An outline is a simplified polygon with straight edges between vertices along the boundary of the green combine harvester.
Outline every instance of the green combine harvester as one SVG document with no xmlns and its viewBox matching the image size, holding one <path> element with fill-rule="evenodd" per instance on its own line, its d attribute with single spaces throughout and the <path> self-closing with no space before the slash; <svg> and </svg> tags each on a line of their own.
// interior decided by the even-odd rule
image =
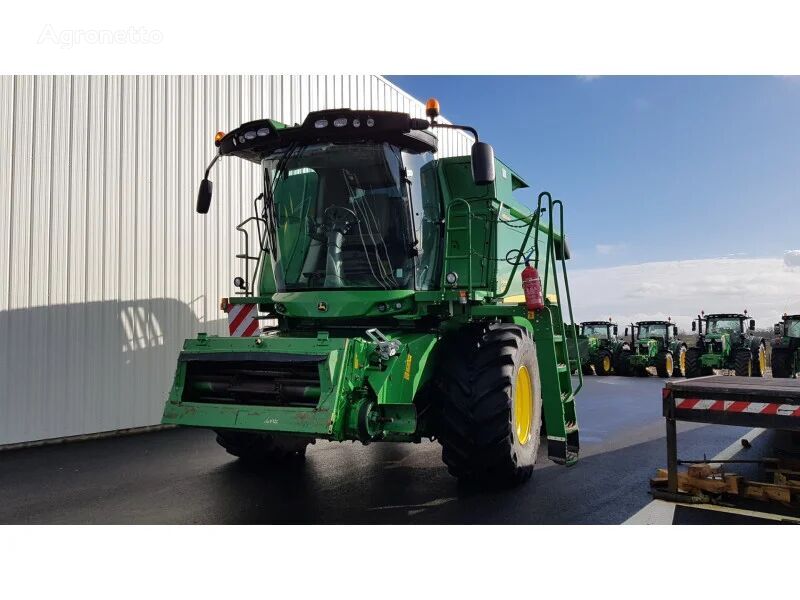
<svg viewBox="0 0 800 600">
<path fill-rule="evenodd" d="M 733 370 L 736 376 L 762 377 L 766 370 L 766 341 L 752 334 L 755 329 L 755 321 L 748 318 L 747 313 L 730 313 L 706 314 L 702 311 L 692 323 L 692 331 L 697 331 L 698 337 L 696 345 L 687 350 L 686 359 L 686 376 L 691 378 L 712 374 L 714 369 Z"/>
<path fill-rule="evenodd" d="M 578 459 L 579 439 L 575 400 L 583 378 L 573 388 L 564 320 L 573 323 L 565 260 L 570 256 L 563 232 L 563 204 L 544 191 L 532 212 L 514 199 L 513 192 L 528 186 L 470 127 L 438 122 L 438 102 L 427 104 L 427 120 L 395 112 L 341 109 L 311 112 L 301 125 L 289 126 L 271 119 L 249 122 L 215 139 L 218 149 L 199 188 L 198 212 L 207 213 L 211 198 L 210 170 L 218 159 L 231 156 L 253 162 L 263 175 L 264 191 L 254 202 L 254 214 L 237 228 L 245 234 L 242 276 L 235 278 L 236 296 L 222 300 L 232 337 L 201 335 L 184 343 L 161 422 L 216 430 L 218 443 L 232 454 L 260 467 L 304 456 L 307 445 L 317 440 L 417 442 L 437 438 L 450 474 L 483 485 L 512 485 L 530 478 L 545 421 L 549 459 L 569 466 Z M 475 136 L 470 156 L 436 159 L 438 128 L 463 129 Z M 249 239 L 257 240 L 258 248 L 249 250 Z"/>
<path fill-rule="evenodd" d="M 618 325 L 610 320 L 606 321 L 586 321 L 580 323 L 580 332 L 578 336 L 578 356 L 580 356 L 581 368 L 584 375 L 595 373 L 600 376 L 607 376 L 620 371 L 620 361 L 623 351 L 630 351 L 630 344 L 623 338 L 618 336 Z"/>
<path fill-rule="evenodd" d="M 654 367 L 658 376 L 663 378 L 684 376 L 686 371 L 686 344 L 677 337 L 677 327 L 670 320 L 664 321 L 654 320 L 652 321 L 641 321 L 632 324 L 625 331 L 625 338 L 630 333 L 630 350 L 621 350 L 619 362 L 619 374 L 629 376 L 646 376 L 648 367 Z"/>
<path fill-rule="evenodd" d="M 774 325 L 774 333 L 777 337 L 771 343 L 771 359 L 772 377 L 777 378 L 795 378 L 800 369 L 800 314 L 791 315 L 784 314 L 781 322 Z"/>
</svg>

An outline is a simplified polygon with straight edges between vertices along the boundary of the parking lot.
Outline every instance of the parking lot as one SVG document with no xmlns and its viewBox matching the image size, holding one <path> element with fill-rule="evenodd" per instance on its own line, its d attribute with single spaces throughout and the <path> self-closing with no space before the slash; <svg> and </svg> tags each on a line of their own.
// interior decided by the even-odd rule
<svg viewBox="0 0 800 600">
<path fill-rule="evenodd" d="M 542 446 L 533 479 L 521 488 L 481 493 L 458 485 L 441 462 L 439 444 L 430 441 L 417 445 L 384 443 L 362 444 L 320 442 L 310 447 L 304 464 L 257 473 L 248 470 L 215 443 L 213 431 L 178 429 L 137 435 L 2 452 L 0 456 L 0 523 L 469 523 L 608 524 L 623 523 L 650 503 L 648 480 L 666 460 L 661 402 L 661 378 L 588 377 L 578 399 L 582 446 L 580 462 L 570 469 L 553 464 L 544 455 Z M 747 428 L 681 424 L 678 439 L 681 458 L 710 458 L 739 441 Z M 770 452 L 770 434 L 760 435 L 745 453 L 755 459 Z"/>
</svg>

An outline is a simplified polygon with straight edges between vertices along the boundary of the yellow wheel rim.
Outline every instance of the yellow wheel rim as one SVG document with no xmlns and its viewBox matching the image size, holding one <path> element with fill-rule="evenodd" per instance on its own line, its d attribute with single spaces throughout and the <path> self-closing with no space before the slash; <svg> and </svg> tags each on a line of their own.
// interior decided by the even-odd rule
<svg viewBox="0 0 800 600">
<path fill-rule="evenodd" d="M 760 346 L 759 351 L 759 365 L 761 374 L 765 373 L 766 367 L 766 351 L 764 346 Z"/>
<path fill-rule="evenodd" d="M 610 371 L 611 367 L 611 361 L 609 357 L 608 356 L 604 356 L 603 361 L 603 368 L 605 372 L 606 372 Z"/>
<path fill-rule="evenodd" d="M 667 355 L 666 360 L 666 370 L 668 375 L 672 375 L 674 365 L 673 364 L 673 360 L 671 355 Z"/>
<path fill-rule="evenodd" d="M 520 444 L 525 445 L 530 438 L 532 427 L 533 401 L 533 394 L 531 378 L 527 368 L 521 365 L 517 372 L 514 393 L 514 410 L 515 426 L 517 438 Z"/>
<path fill-rule="evenodd" d="M 682 349 L 680 353 L 679 364 L 681 373 L 684 374 L 686 370 L 686 353 L 685 349 Z"/>
</svg>

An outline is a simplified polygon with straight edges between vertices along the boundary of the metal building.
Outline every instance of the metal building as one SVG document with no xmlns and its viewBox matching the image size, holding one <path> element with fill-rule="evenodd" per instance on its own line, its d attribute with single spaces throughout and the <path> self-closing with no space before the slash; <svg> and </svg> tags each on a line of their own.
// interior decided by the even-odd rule
<svg viewBox="0 0 800 600">
<path fill-rule="evenodd" d="M 3 445 L 157 425 L 182 341 L 200 331 L 227 335 L 217 301 L 231 292 L 231 281 L 240 269 L 234 257 L 240 242 L 233 228 L 250 214 L 261 181 L 258 169 L 241 161 L 224 161 L 214 173 L 216 202 L 207 218 L 194 214 L 195 189 L 213 152 L 213 135 L 255 118 L 270 117 L 289 123 L 301 122 L 310 110 L 339 107 L 397 110 L 424 117 L 423 105 L 380 76 L 256 76 L 0 76 L 0 440 Z M 468 154 L 472 138 L 458 131 L 440 130 L 440 156 Z"/>
</svg>

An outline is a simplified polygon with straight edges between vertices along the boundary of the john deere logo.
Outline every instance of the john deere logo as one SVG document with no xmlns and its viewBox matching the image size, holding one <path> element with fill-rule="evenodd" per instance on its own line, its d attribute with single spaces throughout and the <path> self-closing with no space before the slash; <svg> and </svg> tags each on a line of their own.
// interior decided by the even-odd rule
<svg viewBox="0 0 800 600">
<path fill-rule="evenodd" d="M 320 301 L 317 306 L 319 312 L 327 312 L 328 308 L 328 306 L 326 302 Z"/>
</svg>

